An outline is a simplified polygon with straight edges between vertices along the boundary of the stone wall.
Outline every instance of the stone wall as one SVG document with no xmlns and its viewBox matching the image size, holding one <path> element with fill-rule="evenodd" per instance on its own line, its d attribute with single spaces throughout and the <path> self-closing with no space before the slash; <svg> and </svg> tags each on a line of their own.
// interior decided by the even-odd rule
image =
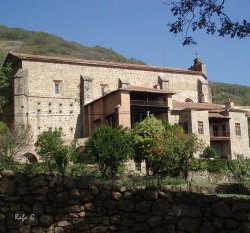
<svg viewBox="0 0 250 233">
<path fill-rule="evenodd" d="M 224 199 L 214 196 L 209 196 L 186 192 L 173 192 L 157 189 L 144 189 L 132 190 L 124 187 L 120 188 L 98 184 L 91 184 L 82 177 L 75 178 L 71 177 L 65 177 L 64 179 L 59 175 L 37 174 L 39 175 L 19 174 L 15 174 L 11 171 L 1 171 L 0 176 L 0 232 L 3 233 L 21 232 L 26 233 L 32 232 L 36 233 L 51 232 L 82 232 L 87 233 L 122 232 L 126 233 L 141 232 L 159 233 L 164 232 L 174 233 L 197 232 L 205 233 L 222 232 L 238 233 L 237 232 L 250 233 L 250 202 L 246 200 Z"/>
</svg>

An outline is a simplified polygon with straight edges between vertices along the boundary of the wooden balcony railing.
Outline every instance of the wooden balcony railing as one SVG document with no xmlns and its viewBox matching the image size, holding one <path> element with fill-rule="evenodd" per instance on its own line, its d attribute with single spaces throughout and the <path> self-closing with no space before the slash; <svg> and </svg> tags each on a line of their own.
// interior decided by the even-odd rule
<svg viewBox="0 0 250 233">
<path fill-rule="evenodd" d="M 228 131 L 210 131 L 210 139 L 213 140 L 230 140 L 230 132 Z"/>
<path fill-rule="evenodd" d="M 131 100 L 131 105 L 145 106 L 149 106 L 162 107 L 167 107 L 167 103 L 163 101 L 156 101 L 140 100 Z"/>
</svg>

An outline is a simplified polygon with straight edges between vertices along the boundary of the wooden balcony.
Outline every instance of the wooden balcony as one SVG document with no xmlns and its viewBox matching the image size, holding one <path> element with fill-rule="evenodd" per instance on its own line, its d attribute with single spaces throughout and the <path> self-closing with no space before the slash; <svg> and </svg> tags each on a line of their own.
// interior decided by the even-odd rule
<svg viewBox="0 0 250 233">
<path fill-rule="evenodd" d="M 167 103 L 163 101 L 156 101 L 140 100 L 131 100 L 131 105 L 136 106 L 143 106 L 158 107 L 166 107 L 167 109 Z"/>
<path fill-rule="evenodd" d="M 226 131 L 210 131 L 210 140 L 213 141 L 230 141 L 230 132 Z"/>
</svg>

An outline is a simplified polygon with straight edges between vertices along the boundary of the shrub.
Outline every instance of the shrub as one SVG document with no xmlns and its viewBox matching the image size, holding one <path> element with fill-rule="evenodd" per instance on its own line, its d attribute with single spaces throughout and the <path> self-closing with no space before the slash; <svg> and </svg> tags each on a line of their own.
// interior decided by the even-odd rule
<svg viewBox="0 0 250 233">
<path fill-rule="evenodd" d="M 207 165 L 207 160 L 197 159 L 198 158 L 193 158 L 190 160 L 189 167 L 191 171 L 206 171 L 207 169 L 208 163 Z"/>
<path fill-rule="evenodd" d="M 218 155 L 217 154 L 216 150 L 212 147 L 209 146 L 205 148 L 203 152 L 203 154 L 204 158 L 209 159 L 210 158 L 214 158 Z"/>
<path fill-rule="evenodd" d="M 207 160 L 207 171 L 211 173 L 215 173 L 224 174 L 228 173 L 228 169 L 227 160 L 225 159 L 216 159 L 212 160 Z"/>
<path fill-rule="evenodd" d="M 74 141 L 70 146 L 63 145 L 62 135 L 62 131 L 56 131 L 48 130 L 50 131 L 45 131 L 38 135 L 38 138 L 36 142 L 37 152 L 41 157 L 41 158 L 45 163 L 46 164 L 49 171 L 51 172 L 56 170 L 64 174 L 68 163 L 71 158 L 74 157 L 72 154 L 75 150 L 75 145 Z"/>
<path fill-rule="evenodd" d="M 85 145 L 84 154 L 90 158 L 96 163 L 97 163 L 101 172 L 103 177 L 110 176 L 114 178 L 118 171 L 119 166 L 130 156 L 133 154 L 133 150 L 131 142 L 131 137 L 129 131 L 120 127 L 116 128 L 112 128 L 108 126 L 100 126 L 96 128 L 94 133 L 86 143 Z"/>
</svg>

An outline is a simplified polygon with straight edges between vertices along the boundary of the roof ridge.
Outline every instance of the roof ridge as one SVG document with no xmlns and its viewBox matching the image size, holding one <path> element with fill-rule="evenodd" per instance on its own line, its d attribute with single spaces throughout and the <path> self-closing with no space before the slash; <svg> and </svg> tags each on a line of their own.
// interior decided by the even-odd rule
<svg viewBox="0 0 250 233">
<path fill-rule="evenodd" d="M 207 77 L 199 71 L 195 71 L 183 68 L 173 67 L 165 67 L 150 65 L 135 64 L 129 63 L 124 63 L 105 61 L 100 61 L 84 59 L 66 57 L 62 57 L 43 55 L 26 54 L 13 52 L 9 52 L 7 56 L 11 55 L 16 57 L 20 59 L 27 60 L 47 61 L 52 62 L 75 64 L 81 65 L 82 64 L 96 66 L 104 66 L 118 68 L 137 69 L 162 72 L 184 73 L 189 74 L 197 75 L 201 75 L 205 78 Z"/>
</svg>

